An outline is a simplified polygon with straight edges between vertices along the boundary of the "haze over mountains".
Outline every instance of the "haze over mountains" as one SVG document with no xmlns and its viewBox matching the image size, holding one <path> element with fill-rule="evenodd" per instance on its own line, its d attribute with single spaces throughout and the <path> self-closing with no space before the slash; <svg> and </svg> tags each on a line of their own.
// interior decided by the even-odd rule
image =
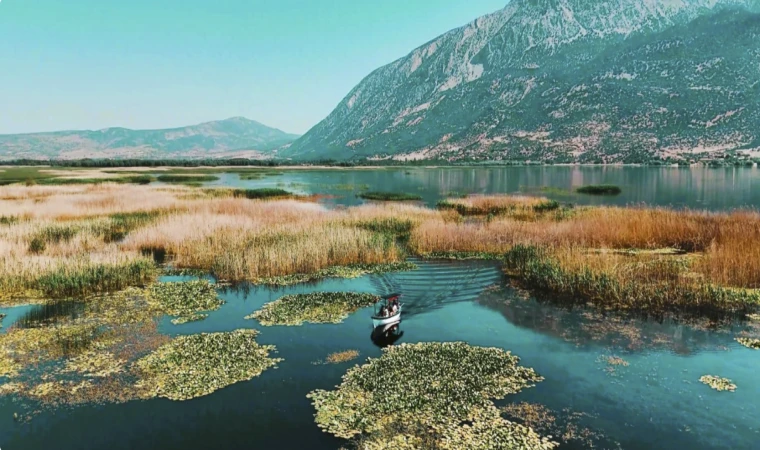
<svg viewBox="0 0 760 450">
<path fill-rule="evenodd" d="M 505 8 L 436 38 L 389 65 L 378 69 L 356 86 L 326 119 L 277 156 L 301 159 L 330 158 L 341 159 L 364 158 L 512 160 L 571 162 L 643 162 L 654 158 L 693 159 L 699 155 L 741 150 L 760 156 L 760 0 L 513 0 Z"/>
<path fill-rule="evenodd" d="M 62 159 L 105 158 L 178 158 L 234 157 L 261 158 L 266 154 L 295 140 L 299 135 L 288 134 L 282 131 L 242 117 L 236 117 L 225 120 L 208 122 L 197 125 L 171 129 L 149 130 L 134 130 L 123 128 L 110 128 L 94 131 L 71 131 L 10 135 L 0 135 L 0 159 L 37 159 L 41 158 Z"/>
</svg>

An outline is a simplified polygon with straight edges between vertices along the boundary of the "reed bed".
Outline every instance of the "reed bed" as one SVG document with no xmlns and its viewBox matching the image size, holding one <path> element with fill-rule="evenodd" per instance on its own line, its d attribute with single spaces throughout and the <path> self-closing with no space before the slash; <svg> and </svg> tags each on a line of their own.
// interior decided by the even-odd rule
<svg viewBox="0 0 760 450">
<path fill-rule="evenodd" d="M 330 209 L 304 198 L 284 198 L 286 190 L 242 191 L 231 189 L 199 189 L 107 183 L 87 186 L 0 186 L 0 291 L 5 299 L 27 296 L 72 296 L 102 292 L 147 283 L 156 273 L 155 263 L 145 256 L 164 255 L 175 268 L 210 272 L 224 280 L 293 281 L 310 279 L 319 274 L 338 275 L 373 272 L 371 267 L 398 267 L 407 254 L 496 258 L 523 247 L 537 249 L 531 278 L 523 269 L 507 268 L 540 285 L 609 307 L 673 308 L 712 305 L 738 310 L 741 302 L 754 303 L 760 283 L 760 214 L 753 211 L 713 213 L 656 208 L 568 207 L 541 197 L 513 196 L 474 196 L 448 199 L 446 208 L 435 210 L 408 203 L 375 203 L 349 208 Z"/>
<path fill-rule="evenodd" d="M 545 212 L 557 210 L 561 205 L 557 202 L 543 197 L 491 195 L 475 195 L 473 196 L 446 199 L 437 204 L 438 208 L 444 210 L 448 209 L 453 210 L 464 216 L 493 215 L 502 215 L 507 214 L 521 218 L 522 220 L 535 219 L 537 215 Z"/>
</svg>

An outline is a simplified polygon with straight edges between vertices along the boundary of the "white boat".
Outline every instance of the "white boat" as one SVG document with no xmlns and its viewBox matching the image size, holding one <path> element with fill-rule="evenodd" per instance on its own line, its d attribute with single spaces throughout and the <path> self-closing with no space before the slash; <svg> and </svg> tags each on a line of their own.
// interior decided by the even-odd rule
<svg viewBox="0 0 760 450">
<path fill-rule="evenodd" d="M 373 327 L 375 328 L 400 322 L 401 318 L 402 304 L 397 301 L 402 296 L 399 294 L 393 294 L 382 297 L 380 301 L 375 306 L 375 311 L 372 317 Z M 398 305 L 398 309 L 395 314 L 388 316 L 381 315 L 379 311 L 378 305 L 383 306 L 389 309 L 394 303 Z"/>
</svg>

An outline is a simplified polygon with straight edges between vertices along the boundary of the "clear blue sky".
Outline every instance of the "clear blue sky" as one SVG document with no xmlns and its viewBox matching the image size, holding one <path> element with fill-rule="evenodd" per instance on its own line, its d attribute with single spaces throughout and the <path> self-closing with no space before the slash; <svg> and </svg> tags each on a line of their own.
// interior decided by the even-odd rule
<svg viewBox="0 0 760 450">
<path fill-rule="evenodd" d="M 244 116 L 290 132 L 303 133 L 326 116 L 363 77 L 378 67 L 396 59 L 438 35 L 505 6 L 508 0 L 43 0 L 0 0 L 0 134 L 71 129 L 97 129 L 112 126 L 135 128 L 159 128 L 192 124 L 235 116 Z"/>
</svg>

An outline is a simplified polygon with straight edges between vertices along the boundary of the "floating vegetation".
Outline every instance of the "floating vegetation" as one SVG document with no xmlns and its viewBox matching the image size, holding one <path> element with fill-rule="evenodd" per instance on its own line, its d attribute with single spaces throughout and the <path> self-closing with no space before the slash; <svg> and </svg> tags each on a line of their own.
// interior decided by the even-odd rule
<svg viewBox="0 0 760 450">
<path fill-rule="evenodd" d="M 619 366 L 628 367 L 629 363 L 625 360 L 619 357 L 614 356 L 610 356 L 605 359 L 607 363 L 608 364 L 612 366 Z"/>
<path fill-rule="evenodd" d="M 579 443 L 585 448 L 621 448 L 620 443 L 612 442 L 602 434 L 582 425 L 581 420 L 595 417 L 585 413 L 574 412 L 568 408 L 558 411 L 554 411 L 540 404 L 523 402 L 515 404 L 510 404 L 500 409 L 510 418 L 535 430 L 540 434 L 552 436 L 560 439 L 566 443 Z"/>
<path fill-rule="evenodd" d="M 254 330 L 237 330 L 232 332 L 203 334 L 180 336 L 135 363 L 140 375 L 139 388 L 145 390 L 149 396 L 157 396 L 179 401 L 192 399 L 210 394 L 217 390 L 241 381 L 250 380 L 276 364 L 282 359 L 270 358 L 269 353 L 275 351 L 275 346 L 261 346 L 254 340 L 258 333 Z"/>
<path fill-rule="evenodd" d="M 61 371 L 64 373 L 78 373 L 87 377 L 104 378 L 124 371 L 124 365 L 126 361 L 118 359 L 110 352 L 87 351 L 87 352 L 66 361 L 65 368 Z"/>
<path fill-rule="evenodd" d="M 492 449 L 495 441 L 503 444 L 503 448 L 522 449 L 553 449 L 557 444 L 539 436 L 529 428 L 504 420 L 490 399 L 501 399 L 510 394 L 514 394 L 542 380 L 532 369 L 519 366 L 519 358 L 501 349 L 474 347 L 464 343 L 417 343 L 384 348 L 382 357 L 368 360 L 367 364 L 350 369 L 344 376 L 342 384 L 332 391 L 316 390 L 308 395 L 317 411 L 315 419 L 320 428 L 338 437 L 347 439 L 358 438 L 362 448 L 436 448 L 445 449 L 477 448 Z"/>
<path fill-rule="evenodd" d="M 339 323 L 352 313 L 362 308 L 373 305 L 379 300 L 378 296 L 365 293 L 338 292 L 334 293 L 326 292 L 316 292 L 314 293 L 289 295 L 264 305 L 261 309 L 246 317 L 246 319 L 255 319 L 265 326 L 285 325 L 290 326 L 299 326 L 306 322 L 313 323 Z"/>
<path fill-rule="evenodd" d="M 736 341 L 740 343 L 742 345 L 746 347 L 751 349 L 760 350 L 760 339 L 746 338 L 739 337 L 741 338 L 736 338 Z"/>
<path fill-rule="evenodd" d="M 580 187 L 576 190 L 578 193 L 592 195 L 618 195 L 623 191 L 620 187 L 613 185 L 589 185 Z"/>
<path fill-rule="evenodd" d="M 734 392 L 738 386 L 732 383 L 730 379 L 710 375 L 706 375 L 701 377 L 699 381 L 705 384 L 718 391 L 727 391 Z"/>
<path fill-rule="evenodd" d="M 366 200 L 381 201 L 418 201 L 422 200 L 422 196 L 415 194 L 405 193 L 383 192 L 364 192 L 359 194 L 358 193 L 358 197 Z"/>
<path fill-rule="evenodd" d="M 325 361 L 317 361 L 313 363 L 314 365 L 331 364 L 339 364 L 355 360 L 359 357 L 359 350 L 347 350 L 345 351 L 332 353 L 328 355 Z"/>
<path fill-rule="evenodd" d="M 617 368 L 622 367 L 628 367 L 629 363 L 625 360 L 619 357 L 609 355 L 611 356 L 600 356 L 597 360 L 597 362 L 605 364 L 604 371 L 608 374 L 612 376 L 617 376 Z"/>
<path fill-rule="evenodd" d="M 207 315 L 198 312 L 218 310 L 224 303 L 218 296 L 215 287 L 208 280 L 195 280 L 193 281 L 155 283 L 149 287 L 150 298 L 157 303 L 157 308 L 168 315 L 176 317 L 171 323 L 180 324 L 206 319 Z"/>
<path fill-rule="evenodd" d="M 253 281 L 256 284 L 278 286 L 288 286 L 298 284 L 313 282 L 328 278 L 343 278 L 350 279 L 359 277 L 370 274 L 377 274 L 390 272 L 409 271 L 417 269 L 416 264 L 409 262 L 394 262 L 396 263 L 373 264 L 359 264 L 347 266 L 334 266 L 309 274 L 297 274 L 274 277 L 262 278 Z"/>
</svg>

